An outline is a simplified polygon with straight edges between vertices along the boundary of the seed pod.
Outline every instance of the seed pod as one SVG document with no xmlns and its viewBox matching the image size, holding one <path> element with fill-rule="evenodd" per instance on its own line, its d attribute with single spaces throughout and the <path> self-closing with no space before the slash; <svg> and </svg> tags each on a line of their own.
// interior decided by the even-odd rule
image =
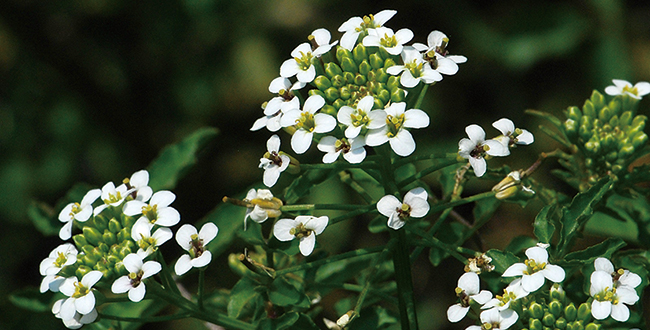
<svg viewBox="0 0 650 330">
<path fill-rule="evenodd" d="M 358 72 L 358 67 L 357 65 L 351 57 L 344 57 L 340 62 L 342 70 L 347 72 L 356 73 Z"/>
<path fill-rule="evenodd" d="M 342 69 L 335 63 L 333 62 L 329 62 L 325 64 L 325 72 L 328 78 L 332 78 L 337 75 L 341 75 L 343 73 Z"/>
<path fill-rule="evenodd" d="M 363 61 L 368 59 L 368 56 L 367 51 L 365 47 L 362 43 L 358 43 L 353 49 L 352 52 L 354 61 L 357 63 L 361 63 Z"/>
<path fill-rule="evenodd" d="M 319 90 L 324 91 L 332 86 L 330 79 L 325 76 L 321 75 L 321 76 L 316 77 L 313 82 L 314 84 Z"/>
</svg>

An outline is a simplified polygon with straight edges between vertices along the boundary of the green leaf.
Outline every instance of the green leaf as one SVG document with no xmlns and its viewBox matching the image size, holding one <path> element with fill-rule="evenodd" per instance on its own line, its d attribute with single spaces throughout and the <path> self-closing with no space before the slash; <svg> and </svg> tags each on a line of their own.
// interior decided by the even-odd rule
<svg viewBox="0 0 650 330">
<path fill-rule="evenodd" d="M 438 229 L 438 233 L 436 235 L 443 243 L 454 244 L 454 245 L 463 237 L 463 233 L 468 229 L 459 223 L 455 222 L 452 223 L 446 222 Z M 438 247 L 431 247 L 429 254 L 429 260 L 433 266 L 439 266 L 442 261 L 449 256 L 448 252 Z"/>
<path fill-rule="evenodd" d="M 489 220 L 496 211 L 500 205 L 501 201 L 494 197 L 489 197 L 491 198 L 486 198 L 479 200 L 475 203 L 475 207 L 473 208 L 473 212 L 475 223 L 482 223 L 485 221 Z"/>
<path fill-rule="evenodd" d="M 515 263 L 520 262 L 520 259 L 515 255 L 509 252 L 505 251 L 503 252 L 495 249 L 491 249 L 486 252 L 487 255 L 492 258 L 491 264 L 495 266 L 495 272 L 502 273 L 510 266 Z"/>
<path fill-rule="evenodd" d="M 40 292 L 37 288 L 33 287 L 21 289 L 12 293 L 8 296 L 9 300 L 16 306 L 30 311 L 37 312 L 45 312 L 51 310 L 51 306 L 53 302 L 54 296 L 49 293 L 44 294 Z"/>
<path fill-rule="evenodd" d="M 560 256 L 566 253 L 570 248 L 574 240 L 582 227 L 593 213 L 593 206 L 599 202 L 609 190 L 613 187 L 613 181 L 610 177 L 602 179 L 595 184 L 587 191 L 582 193 L 578 193 L 571 202 L 570 206 L 563 208 L 561 221 L 562 227 L 558 251 Z"/>
<path fill-rule="evenodd" d="M 245 208 L 226 203 L 223 203 L 219 205 L 203 218 L 199 223 L 202 224 L 208 222 L 212 222 L 216 224 L 219 229 L 217 237 L 211 242 L 207 246 L 213 255 L 213 258 L 224 252 L 232 243 L 237 237 L 236 231 L 240 229 L 243 225 L 243 221 Z"/>
<path fill-rule="evenodd" d="M 535 116 L 548 121 L 552 123 L 557 129 L 561 130 L 563 126 L 563 122 L 558 118 L 551 114 L 547 112 L 535 110 L 533 109 L 528 109 L 524 111 L 526 112 L 524 113 Z"/>
<path fill-rule="evenodd" d="M 625 246 L 626 244 L 622 239 L 618 238 L 609 238 L 604 241 L 598 244 L 589 247 L 583 250 L 578 251 L 567 254 L 564 259 L 569 262 L 577 261 L 583 264 L 587 264 L 593 262 L 596 258 L 600 257 L 604 257 L 610 259 L 613 254 L 614 253 Z"/>
<path fill-rule="evenodd" d="M 148 169 L 150 178 L 149 185 L 154 191 L 165 189 L 171 189 L 175 187 L 178 181 L 197 161 L 197 154 L 205 147 L 207 143 L 214 139 L 218 132 L 215 128 L 201 128 L 179 142 L 175 144 L 165 147 L 154 161 L 149 165 Z"/>
<path fill-rule="evenodd" d="M 371 307 L 362 309 L 359 317 L 355 318 L 346 329 L 350 330 L 381 329 L 385 329 L 390 326 L 399 322 L 399 318 L 388 310 L 380 306 L 373 306 Z"/>
<path fill-rule="evenodd" d="M 229 317 L 238 318 L 238 319 L 255 314 L 255 309 L 260 308 L 263 304 L 263 300 L 257 288 L 261 288 L 259 284 L 251 279 L 244 277 L 237 282 L 231 291 L 230 300 L 227 307 L 227 313 Z"/>
<path fill-rule="evenodd" d="M 52 236 L 57 235 L 62 225 L 56 219 L 54 211 L 50 206 L 45 203 L 34 201 L 32 201 L 29 206 L 27 212 L 28 215 L 36 229 L 45 236 Z"/>
<path fill-rule="evenodd" d="M 290 312 L 284 314 L 276 319 L 266 318 L 262 319 L 258 325 L 258 329 L 263 330 L 280 330 L 287 329 L 297 322 L 300 318 L 300 314 L 295 312 Z"/>
<path fill-rule="evenodd" d="M 537 243 L 535 239 L 529 236 L 520 236 L 514 237 L 508 245 L 508 246 L 503 250 L 515 254 L 519 253 L 533 246 Z"/>
<path fill-rule="evenodd" d="M 334 170 L 311 170 L 305 172 L 292 182 L 292 183 L 287 189 L 285 195 L 286 204 L 288 205 L 296 203 L 300 198 L 308 194 L 311 189 L 315 186 L 324 181 L 334 174 Z"/>
<path fill-rule="evenodd" d="M 294 330 L 320 330 L 312 320 L 309 316 L 306 315 L 301 313 L 298 320 L 291 326 L 287 329 Z"/>
<path fill-rule="evenodd" d="M 238 237 L 239 237 L 245 242 L 252 245 L 266 245 L 263 236 L 261 229 L 262 228 L 261 224 L 258 224 L 253 221 L 249 221 L 248 225 L 246 230 L 241 230 L 236 232 Z"/>
<path fill-rule="evenodd" d="M 275 305 L 286 307 L 295 305 L 299 303 L 304 298 L 305 294 L 299 291 L 296 287 L 291 284 L 283 277 L 276 277 L 268 288 L 268 293 L 269 301 Z"/>
<path fill-rule="evenodd" d="M 555 231 L 555 227 L 550 216 L 555 207 L 555 204 L 551 205 L 548 205 L 541 209 L 536 217 L 533 225 L 534 227 L 534 233 L 537 238 L 540 242 L 550 244 L 552 240 Z"/>
<path fill-rule="evenodd" d="M 343 283 L 358 275 L 363 270 L 369 266 L 374 256 L 371 255 L 366 257 L 357 257 L 330 262 L 319 267 L 316 272 L 314 281 L 317 283 Z"/>
</svg>

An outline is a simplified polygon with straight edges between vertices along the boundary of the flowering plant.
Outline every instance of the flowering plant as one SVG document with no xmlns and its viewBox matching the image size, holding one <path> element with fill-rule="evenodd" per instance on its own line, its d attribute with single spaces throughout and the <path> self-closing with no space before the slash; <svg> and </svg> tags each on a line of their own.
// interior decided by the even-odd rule
<svg viewBox="0 0 650 330">
<path fill-rule="evenodd" d="M 195 226 L 185 221 L 172 205 L 177 195 L 170 191 L 183 172 L 193 165 L 195 154 L 215 132 L 207 128 L 164 150 L 148 169 L 137 172 L 116 187 L 111 181 L 100 189 L 84 187 L 72 190 L 73 201 L 63 200 L 57 217 L 46 212 L 32 214 L 47 234 L 53 232 L 66 242 L 55 248 L 41 264 L 41 292 L 52 295 L 50 301 L 42 302 L 66 327 L 129 328 L 145 323 L 194 318 L 230 329 L 374 329 L 384 329 L 398 323 L 403 330 L 419 328 L 412 265 L 427 248 L 429 261 L 435 268 L 450 256 L 466 269 L 454 291 L 458 298 L 447 311 L 448 322 L 466 322 L 467 329 L 605 329 L 646 325 L 637 303 L 648 284 L 648 215 L 647 188 L 638 183 L 650 180 L 650 165 L 638 160 L 648 154 L 645 116 L 636 114 L 643 95 L 650 92 L 648 83 L 632 84 L 619 80 L 605 90 L 609 97 L 595 90 L 582 107 L 568 107 L 565 120 L 537 111 L 527 111 L 548 121 L 551 126 L 539 128 L 562 146 L 541 154 L 527 169 L 513 170 L 503 163 L 486 166 L 493 157 L 516 156 L 515 147 L 535 143 L 534 134 L 501 117 L 491 124 L 501 134 L 489 139 L 481 125 L 469 123 L 457 146 L 439 154 L 417 149 L 416 141 L 433 122 L 422 104 L 427 90 L 457 72 L 467 57 L 448 54 L 449 37 L 439 31 L 430 32 L 425 43 L 407 44 L 417 37 L 408 29 L 393 30 L 385 25 L 397 12 L 388 9 L 373 15 L 352 18 L 340 25 L 341 39 L 331 42 L 331 32 L 317 28 L 280 67 L 280 76 L 272 81 L 268 89 L 276 95 L 263 105 L 263 115 L 250 128 L 272 132 L 260 161 L 260 179 L 267 189 L 252 189 L 240 198 L 229 197 Z M 546 204 L 531 221 L 535 237 L 515 237 L 505 250 L 477 248 L 469 242 L 504 202 L 515 202 L 523 207 L 536 198 Z M 638 250 L 622 250 L 628 242 L 614 234 L 599 243 L 579 248 L 575 246 L 589 221 L 605 227 L 601 214 L 636 227 Z M 328 256 L 325 235 L 345 221 L 376 235 L 378 244 Z M 566 196 L 534 178 L 541 162 L 555 159 L 562 168 L 553 172 L 576 190 L 575 196 Z M 308 203 L 310 195 L 332 179 L 346 186 L 353 196 L 348 203 Z M 231 288 L 218 285 L 209 292 L 205 277 L 206 267 L 227 267 L 240 278 Z M 464 187 L 474 180 L 494 180 L 494 189 L 465 197 Z M 296 157 L 310 152 L 314 143 L 325 154 L 319 164 L 301 163 Z M 474 205 L 472 222 L 454 210 L 463 205 Z M 173 237 L 178 244 L 177 257 L 160 247 Z M 184 282 L 198 276 L 196 291 L 185 288 Z M 281 139 L 289 140 L 292 154 L 281 150 Z M 222 258 L 227 250 L 243 244 L 247 247 Z M 339 291 L 350 292 L 350 296 L 340 299 Z M 322 316 L 336 314 L 336 323 Z"/>
</svg>

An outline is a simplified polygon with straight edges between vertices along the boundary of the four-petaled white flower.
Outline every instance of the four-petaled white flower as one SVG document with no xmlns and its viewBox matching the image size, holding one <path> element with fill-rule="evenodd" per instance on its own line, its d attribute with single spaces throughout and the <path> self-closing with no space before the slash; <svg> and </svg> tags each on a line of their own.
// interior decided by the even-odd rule
<svg viewBox="0 0 650 330">
<path fill-rule="evenodd" d="M 279 199 L 274 197 L 270 190 L 266 189 L 253 189 L 255 188 L 249 190 L 243 202 L 250 204 L 252 206 L 247 208 L 244 219 L 244 228 L 246 231 L 247 225 L 247 219 L 249 218 L 258 223 L 263 223 L 270 217 L 279 217 L 282 213 L 279 209 L 282 205 L 282 201 Z"/>
<path fill-rule="evenodd" d="M 208 222 L 203 225 L 199 232 L 193 225 L 187 224 L 180 227 L 176 234 L 176 240 L 181 247 L 190 253 L 182 255 L 176 263 L 174 269 L 176 274 L 179 276 L 183 275 L 193 267 L 198 268 L 207 266 L 211 260 L 211 252 L 204 247 L 218 235 L 218 227 L 213 222 Z"/>
<path fill-rule="evenodd" d="M 613 280 L 614 287 L 617 288 L 622 286 L 626 286 L 632 289 L 634 289 L 643 282 L 640 276 L 628 270 L 623 269 L 615 270 L 613 264 L 609 260 L 605 258 L 599 257 L 594 262 L 595 271 L 603 271 L 611 275 Z"/>
<path fill-rule="evenodd" d="M 321 139 L 317 146 L 319 150 L 326 153 L 323 157 L 323 163 L 332 163 L 337 160 L 340 154 L 343 154 L 344 159 L 353 164 L 361 163 L 365 158 L 366 154 L 365 145 L 365 138 L 362 136 L 351 139 L 338 139 L 332 136 L 326 136 Z"/>
<path fill-rule="evenodd" d="M 335 42 L 330 43 L 331 38 L 331 34 L 328 30 L 323 28 L 320 28 L 313 31 L 307 38 L 314 44 L 315 48 L 312 53 L 317 57 L 330 51 L 330 49 L 338 43 L 338 40 L 334 41 Z"/>
<path fill-rule="evenodd" d="M 155 252 L 157 248 L 173 237 L 172 230 L 166 227 L 161 227 L 151 234 L 151 230 L 155 227 L 145 218 L 141 218 L 135 222 L 131 230 L 131 237 L 139 247 L 138 254 L 143 258 Z"/>
<path fill-rule="evenodd" d="M 101 194 L 101 198 L 104 203 L 94 209 L 93 213 L 95 216 L 101 213 L 102 211 L 110 206 L 114 207 L 119 206 L 134 189 L 128 189 L 124 183 L 117 187 L 116 188 L 113 182 L 108 182 L 102 187 Z"/>
<path fill-rule="evenodd" d="M 401 29 L 396 32 L 389 28 L 385 27 L 380 27 L 368 31 L 368 35 L 364 37 L 362 42 L 364 46 L 369 47 L 373 46 L 382 48 L 392 55 L 397 55 L 401 54 L 405 44 L 411 40 L 414 35 L 412 31 L 406 28 Z"/>
<path fill-rule="evenodd" d="M 534 246 L 526 250 L 525 253 L 528 258 L 524 263 L 516 263 L 512 265 L 503 273 L 502 277 L 522 276 L 522 280 L 521 284 L 524 290 L 530 292 L 534 292 L 544 285 L 546 279 L 556 283 L 562 282 L 565 277 L 565 272 L 560 266 L 554 265 L 548 263 L 548 252 L 543 247 Z"/>
<path fill-rule="evenodd" d="M 460 302 L 449 307 L 447 311 L 448 320 L 453 323 L 458 322 L 464 318 L 470 309 L 470 301 L 473 300 L 480 304 L 484 304 L 492 298 L 492 293 L 485 290 L 480 290 L 480 280 L 478 275 L 472 271 L 464 274 L 459 278 L 457 287 L 455 290 Z"/>
<path fill-rule="evenodd" d="M 50 275 L 54 275 L 58 274 L 61 269 L 66 266 L 74 264 L 76 261 L 78 252 L 76 248 L 72 243 L 66 243 L 59 246 L 49 253 L 49 257 L 44 259 L 39 266 L 40 274 L 44 276 Z"/>
<path fill-rule="evenodd" d="M 514 301 L 527 296 L 529 292 L 522 288 L 522 278 L 517 278 L 510 283 L 503 291 L 503 294 L 492 299 L 485 303 L 480 309 L 486 309 L 495 308 L 501 310 L 505 310 L 509 308 L 510 304 Z"/>
<path fill-rule="evenodd" d="M 257 119 L 254 123 L 250 129 L 252 131 L 256 131 L 264 127 L 265 127 L 271 132 L 276 132 L 282 128 L 280 121 L 282 117 L 282 111 L 278 111 L 274 114 L 270 115 L 265 115 Z"/>
<path fill-rule="evenodd" d="M 507 148 L 507 154 L 510 154 L 509 148 L 516 144 L 523 145 L 528 145 L 534 143 L 534 138 L 533 134 L 528 131 L 524 129 L 516 128 L 514 124 L 511 120 L 506 118 L 502 118 L 494 122 L 492 125 L 503 134 L 493 139 L 498 141 Z"/>
<path fill-rule="evenodd" d="M 424 188 L 419 187 L 411 190 L 405 195 L 403 204 L 397 197 L 391 195 L 387 195 L 383 197 L 378 201 L 377 206 L 378 211 L 383 215 L 388 217 L 387 226 L 395 230 L 400 229 L 410 217 L 419 218 L 425 217 L 429 210 L 428 195 Z"/>
<path fill-rule="evenodd" d="M 291 53 L 292 58 L 285 61 L 280 68 L 280 73 L 281 77 L 288 78 L 295 76 L 300 83 L 309 83 L 314 80 L 316 73 L 316 69 L 312 62 L 312 59 L 320 55 L 319 53 L 313 52 L 309 43 L 302 43 L 294 49 Z"/>
<path fill-rule="evenodd" d="M 329 221 L 327 216 L 316 217 L 312 216 L 298 216 L 294 219 L 281 219 L 276 222 L 273 229 L 273 233 L 276 238 L 281 241 L 290 241 L 297 237 L 300 241 L 299 246 L 300 251 L 303 256 L 307 256 L 311 254 L 314 248 L 316 240 L 315 236 L 321 234 L 325 229 Z"/>
<path fill-rule="evenodd" d="M 161 271 L 162 267 L 161 264 L 155 261 L 148 261 L 143 263 L 143 258 L 137 254 L 132 253 L 123 258 L 122 262 L 129 274 L 116 279 L 111 286 L 111 291 L 116 294 L 128 292 L 128 299 L 134 302 L 139 302 L 145 297 L 146 289 L 143 280 L 156 274 Z"/>
<path fill-rule="evenodd" d="M 271 116 L 280 112 L 279 116 L 287 111 L 300 108 L 300 101 L 291 91 L 299 89 L 305 86 L 305 84 L 300 82 L 299 81 L 292 85 L 289 79 L 284 77 L 277 77 L 271 81 L 268 90 L 272 93 L 278 94 L 279 95 L 269 100 L 264 109 L 264 114 L 267 116 Z"/>
<path fill-rule="evenodd" d="M 459 141 L 459 155 L 463 158 L 468 159 L 470 164 L 474 170 L 476 176 L 481 177 L 486 171 L 487 166 L 485 159 L 485 155 L 496 156 L 506 156 L 509 152 L 507 148 L 498 141 L 493 139 L 485 141 L 485 132 L 480 126 L 473 124 L 466 127 L 465 130 L 470 139 L 464 138 Z"/>
<path fill-rule="evenodd" d="M 594 318 L 598 320 L 602 320 L 610 316 L 615 320 L 621 322 L 625 322 L 629 319 L 630 313 L 627 305 L 634 305 L 639 299 L 636 291 L 628 286 L 623 286 L 615 287 L 614 282 L 610 273 L 604 271 L 596 270 L 591 274 L 590 279 L 591 284 L 590 289 L 590 295 L 594 298 L 591 307 L 591 312 Z"/>
<path fill-rule="evenodd" d="M 318 95 L 312 95 L 306 100 L 302 111 L 297 109 L 289 111 L 282 116 L 281 123 L 283 127 L 295 126 L 296 130 L 293 134 L 291 141 L 292 148 L 296 153 L 301 154 L 307 151 L 311 145 L 314 133 L 326 133 L 332 131 L 336 126 L 336 119 L 330 115 L 316 112 L 322 108 L 326 102 L 322 96 Z"/>
<path fill-rule="evenodd" d="M 405 47 L 401 54 L 404 65 L 394 65 L 387 68 L 386 73 L 393 75 L 399 75 L 401 72 L 400 83 L 407 88 L 413 88 L 421 81 L 427 84 L 443 80 L 441 73 L 437 70 L 434 70 L 430 65 L 417 50 L 411 47 Z M 450 60 L 443 59 L 440 65 L 440 60 L 438 67 L 445 69 L 447 63 L 455 64 Z"/>
<path fill-rule="evenodd" d="M 494 308 L 486 310 L 480 313 L 480 320 L 482 324 L 489 325 L 485 327 L 474 325 L 467 327 L 466 330 L 480 330 L 484 329 L 499 330 L 503 330 L 507 329 L 516 323 L 518 319 L 518 314 L 514 311 L 510 309 L 501 310 Z"/>
<path fill-rule="evenodd" d="M 386 124 L 384 127 L 370 130 L 366 137 L 366 144 L 369 146 L 378 146 L 388 141 L 392 149 L 397 155 L 405 157 L 411 154 L 415 150 L 416 146 L 415 142 L 410 132 L 404 128 L 426 128 L 429 124 L 429 117 L 424 111 L 417 109 L 412 109 L 405 111 L 406 105 L 405 101 L 404 102 L 392 103 L 389 107 L 385 109 L 386 115 Z"/>
<path fill-rule="evenodd" d="M 141 170 L 134 173 L 129 179 L 125 179 L 123 182 L 126 186 L 128 190 L 132 190 L 131 195 L 134 199 L 139 201 L 144 202 L 148 201 L 151 197 L 153 193 L 152 188 L 148 186 L 149 174 L 147 170 Z"/>
<path fill-rule="evenodd" d="M 148 203 L 136 200 L 126 202 L 123 211 L 125 215 L 132 216 L 143 214 L 138 220 L 146 220 L 153 224 L 166 227 L 170 227 L 176 225 L 180 220 L 180 213 L 174 208 L 169 206 L 175 199 L 175 194 L 170 191 L 164 190 L 155 192 Z"/>
<path fill-rule="evenodd" d="M 650 83 L 646 82 L 639 82 L 634 85 L 625 80 L 613 79 L 614 86 L 609 86 L 605 88 L 605 93 L 612 96 L 619 95 L 628 95 L 633 98 L 640 100 L 644 95 L 650 94 Z"/>
<path fill-rule="evenodd" d="M 460 55 L 449 55 L 446 48 L 448 44 L 449 39 L 443 32 L 435 30 L 430 33 L 427 38 L 427 45 L 419 43 L 414 43 L 413 47 L 419 51 L 424 53 L 430 56 L 433 54 L 437 54 L 443 57 L 452 61 L 457 64 L 465 63 L 468 59 L 464 56 Z"/>
<path fill-rule="evenodd" d="M 77 312 L 76 311 L 72 319 L 64 319 L 62 320 L 67 329 L 77 329 L 81 328 L 85 324 L 89 324 L 94 322 L 98 316 L 98 312 L 94 309 L 89 313 L 83 315 Z M 62 319 L 61 312 L 61 308 L 66 299 L 59 299 L 53 304 L 52 311 L 56 318 Z"/>
<path fill-rule="evenodd" d="M 68 240 L 72 235 L 72 226 L 75 220 L 82 222 L 87 221 L 93 213 L 92 203 L 100 197 L 103 192 L 99 189 L 92 189 L 86 193 L 82 199 L 81 203 L 70 203 L 63 208 L 59 214 L 58 220 L 66 224 L 59 230 L 59 237 L 63 240 Z"/>
<path fill-rule="evenodd" d="M 338 29 L 339 32 L 345 32 L 341 38 L 341 46 L 347 50 L 352 51 L 357 42 L 359 36 L 362 32 L 367 34 L 368 30 L 377 28 L 382 26 L 398 12 L 394 10 L 384 10 L 374 15 L 365 16 L 364 18 L 358 17 L 352 17 L 342 24 Z"/>
<path fill-rule="evenodd" d="M 386 112 L 383 110 L 372 110 L 374 103 L 374 96 L 368 95 L 359 100 L 355 109 L 349 106 L 342 106 L 337 113 L 337 120 L 342 124 L 346 126 L 345 135 L 346 138 L 351 139 L 356 137 L 365 129 L 378 129 L 386 125 Z"/>
<path fill-rule="evenodd" d="M 63 321 L 74 319 L 76 313 L 83 315 L 91 313 L 95 307 L 95 297 L 92 288 L 101 278 L 103 274 L 100 271 L 94 270 L 85 274 L 80 281 L 75 277 L 67 278 L 60 286 L 60 292 L 69 297 L 64 301 L 60 307 L 60 315 Z"/>
<path fill-rule="evenodd" d="M 261 158 L 259 167 L 264 169 L 263 182 L 267 187 L 272 187 L 277 181 L 281 173 L 282 172 L 287 169 L 290 163 L 290 157 L 284 154 L 281 154 L 279 150 L 281 141 L 278 135 L 273 134 L 267 142 L 267 153 Z"/>
</svg>

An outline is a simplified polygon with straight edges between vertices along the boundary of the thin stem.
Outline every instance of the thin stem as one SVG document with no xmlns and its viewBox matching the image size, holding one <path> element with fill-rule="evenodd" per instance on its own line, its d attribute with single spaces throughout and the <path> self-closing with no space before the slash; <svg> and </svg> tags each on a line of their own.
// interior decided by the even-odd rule
<svg viewBox="0 0 650 330">
<path fill-rule="evenodd" d="M 282 275 L 286 274 L 314 268 L 332 262 L 345 259 L 369 255 L 382 251 L 386 247 L 380 246 L 376 247 L 364 249 L 360 249 L 340 254 L 327 258 L 291 267 L 279 270 L 275 272 L 276 277 Z"/>
<path fill-rule="evenodd" d="M 198 304 L 199 310 L 204 311 L 204 307 L 203 302 L 204 294 L 205 288 L 204 290 L 205 278 L 205 268 L 201 268 L 199 271 L 198 293 Z"/>
<path fill-rule="evenodd" d="M 478 194 L 458 200 L 456 200 L 444 203 L 433 205 L 428 213 L 435 213 L 446 209 L 465 204 L 470 203 L 482 199 L 492 197 L 496 194 L 492 191 L 482 193 Z"/>
<path fill-rule="evenodd" d="M 433 165 L 401 181 L 396 185 L 401 188 L 425 176 L 443 168 L 456 164 L 459 161 L 455 159 L 447 159 L 444 161 Z"/>
<path fill-rule="evenodd" d="M 174 314 L 162 316 L 142 317 L 127 317 L 107 314 L 101 312 L 97 313 L 103 318 L 113 320 L 126 322 L 145 323 L 150 323 L 171 321 L 191 317 L 191 313 L 187 312 L 182 312 Z"/>
<path fill-rule="evenodd" d="M 429 86 L 428 84 L 424 84 L 424 85 L 421 90 L 417 100 L 415 104 L 414 109 L 420 109 L 421 105 L 423 101 Z"/>
<path fill-rule="evenodd" d="M 395 275 L 397 286 L 401 325 L 402 330 L 414 330 L 418 329 L 417 317 L 415 307 L 411 269 L 406 232 L 404 228 L 391 233 L 393 240 L 397 240 L 392 253 Z"/>
<path fill-rule="evenodd" d="M 180 295 L 180 292 L 172 276 L 171 272 L 170 267 L 168 267 L 161 252 L 157 251 L 156 258 L 161 265 L 162 269 L 160 273 L 162 279 L 163 285 L 173 291 L 175 294 Z"/>
<path fill-rule="evenodd" d="M 353 164 L 340 162 L 333 163 L 327 164 L 322 163 L 316 164 L 300 164 L 300 168 L 303 170 L 322 169 L 338 169 L 340 170 L 352 168 L 363 168 L 361 169 L 377 168 L 376 163 L 372 162 L 365 162 L 357 164 Z"/>
<path fill-rule="evenodd" d="M 358 216 L 363 214 L 373 212 L 371 213 L 377 212 L 376 207 L 375 205 L 372 205 L 364 207 L 360 208 L 357 208 L 355 211 L 349 212 L 343 215 L 333 218 L 330 220 L 330 224 L 334 224 L 347 219 L 350 218 Z"/>
<path fill-rule="evenodd" d="M 365 207 L 365 205 L 345 204 L 296 204 L 292 205 L 285 205 L 279 208 L 281 211 L 286 212 L 300 211 L 323 210 L 357 210 L 361 207 Z"/>
<path fill-rule="evenodd" d="M 457 159 L 458 155 L 457 153 L 443 153 L 439 154 L 433 153 L 435 154 L 421 155 L 415 155 L 400 159 L 396 160 L 393 165 L 397 167 L 407 164 L 412 163 L 419 161 L 426 160 L 432 160 L 453 159 Z"/>
<path fill-rule="evenodd" d="M 373 199 L 365 189 L 355 181 L 352 175 L 349 171 L 340 171 L 339 175 L 341 182 L 345 183 L 362 197 L 366 203 L 371 204 L 373 203 Z"/>
</svg>

